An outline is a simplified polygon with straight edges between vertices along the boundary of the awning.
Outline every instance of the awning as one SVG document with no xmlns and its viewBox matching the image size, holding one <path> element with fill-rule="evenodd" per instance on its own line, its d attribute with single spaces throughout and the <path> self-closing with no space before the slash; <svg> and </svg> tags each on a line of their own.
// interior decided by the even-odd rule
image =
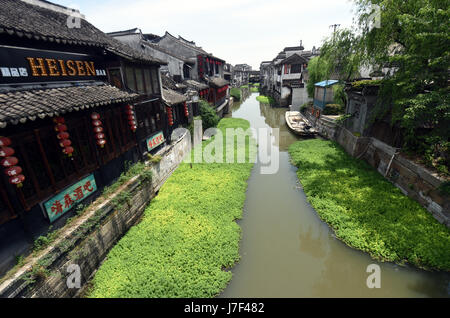
<svg viewBox="0 0 450 318">
<path fill-rule="evenodd" d="M 169 106 L 172 106 L 178 104 L 183 103 L 187 101 L 187 97 L 173 90 L 169 89 L 163 88 L 162 93 L 162 98 L 164 102 L 165 103 Z"/>
<path fill-rule="evenodd" d="M 130 101 L 136 99 L 139 95 L 121 90 L 115 87 L 108 85 L 93 85 L 91 86 L 75 86 L 59 88 L 39 89 L 16 91 L 5 93 L 0 93 L 0 128 L 4 128 L 9 124 L 13 124 L 24 123 L 28 120 L 42 119 L 46 117 L 51 117 L 61 115 L 69 112 L 116 103 Z"/>
</svg>

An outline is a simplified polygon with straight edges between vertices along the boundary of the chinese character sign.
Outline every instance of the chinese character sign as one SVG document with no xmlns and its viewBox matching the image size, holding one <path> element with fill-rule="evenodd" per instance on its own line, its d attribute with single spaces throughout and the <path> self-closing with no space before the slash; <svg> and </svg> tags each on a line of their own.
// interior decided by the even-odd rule
<svg viewBox="0 0 450 318">
<path fill-rule="evenodd" d="M 162 132 L 158 132 L 158 133 L 147 139 L 147 145 L 148 151 L 149 151 L 160 145 L 165 141 L 164 136 Z"/>
<path fill-rule="evenodd" d="M 44 203 L 44 209 L 48 216 L 51 223 L 70 210 L 74 206 L 78 204 L 97 190 L 95 179 L 93 173 L 73 185 L 67 188 L 61 192 Z"/>
</svg>

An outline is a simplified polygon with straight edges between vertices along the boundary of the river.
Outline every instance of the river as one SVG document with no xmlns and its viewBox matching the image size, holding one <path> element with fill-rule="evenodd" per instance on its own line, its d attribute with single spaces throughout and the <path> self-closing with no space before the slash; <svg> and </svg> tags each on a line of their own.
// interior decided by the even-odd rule
<svg viewBox="0 0 450 318">
<path fill-rule="evenodd" d="M 247 119 L 253 128 L 280 128 L 279 148 L 280 152 L 280 169 L 276 174 L 260 174 L 259 163 L 255 164 L 248 182 L 247 196 L 242 219 L 237 222 L 242 227 L 242 238 L 240 248 L 241 261 L 231 269 L 233 278 L 220 297 L 393 297 L 450 297 L 450 273 L 428 272 L 414 268 L 375 261 L 367 254 L 349 247 L 334 237 L 333 232 L 318 216 L 307 200 L 296 175 L 296 167 L 290 164 L 287 148 L 299 138 L 291 134 L 285 123 L 284 116 L 286 108 L 274 108 L 256 101 L 257 93 L 253 93 L 241 103 L 235 103 L 231 117 Z M 371 274 L 366 271 L 368 264 L 378 264 L 381 269 L 381 289 L 369 289 L 366 284 L 367 277 Z"/>
</svg>

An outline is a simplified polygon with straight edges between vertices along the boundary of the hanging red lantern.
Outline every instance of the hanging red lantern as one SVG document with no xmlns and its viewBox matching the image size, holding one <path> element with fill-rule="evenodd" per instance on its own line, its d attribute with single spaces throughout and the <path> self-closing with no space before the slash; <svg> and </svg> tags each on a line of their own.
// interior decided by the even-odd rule
<svg viewBox="0 0 450 318">
<path fill-rule="evenodd" d="M 19 166 L 13 166 L 4 170 L 5 174 L 10 177 L 16 176 L 22 173 L 22 168 Z"/>
<path fill-rule="evenodd" d="M 69 147 L 65 147 L 63 150 L 63 154 L 64 153 L 70 157 L 71 157 L 73 152 L 74 152 L 74 148 L 70 146 L 67 146 Z"/>
<path fill-rule="evenodd" d="M 10 178 L 9 179 L 9 183 L 12 184 L 16 185 L 18 188 L 22 187 L 22 183 L 24 182 L 25 178 L 25 176 L 21 174 L 18 175 Z"/>
<path fill-rule="evenodd" d="M 189 117 L 189 112 L 188 107 L 186 102 L 185 101 L 184 106 L 185 116 L 188 117 Z"/>
<path fill-rule="evenodd" d="M 67 130 L 67 126 L 63 124 L 58 123 L 58 124 L 55 125 L 55 131 L 62 132 L 68 131 Z"/>
<path fill-rule="evenodd" d="M 55 123 L 60 124 L 64 124 L 65 122 L 64 118 L 60 116 L 59 117 L 55 117 L 53 120 Z"/>
<path fill-rule="evenodd" d="M 69 134 L 66 132 L 62 132 L 57 134 L 57 138 L 60 140 L 68 139 L 69 138 Z"/>
<path fill-rule="evenodd" d="M 106 140 L 104 139 L 98 139 L 97 141 L 97 145 L 99 145 L 102 149 L 106 143 Z"/>
<path fill-rule="evenodd" d="M 0 146 L 7 146 L 11 145 L 11 139 L 10 139 L 6 137 L 0 136 Z"/>
<path fill-rule="evenodd" d="M 7 147 L 0 147 L 0 157 L 9 157 L 13 155 L 14 155 L 15 152 L 13 148 Z"/>
<path fill-rule="evenodd" d="M 63 140 L 59 143 L 61 147 L 66 148 L 64 147 L 68 147 L 72 144 L 70 140 L 66 139 Z"/>
<path fill-rule="evenodd" d="M 100 115 L 99 114 L 94 112 L 94 113 L 91 114 L 91 116 L 93 128 L 94 133 L 97 140 L 97 145 L 103 148 L 106 143 L 105 135 L 103 134 L 103 130 L 102 123 L 100 119 Z"/>
<path fill-rule="evenodd" d="M 99 133 L 103 132 L 103 127 L 97 126 L 99 127 L 94 127 L 94 131 L 95 133 Z"/>
<path fill-rule="evenodd" d="M 129 123 L 130 129 L 134 132 L 135 132 L 137 128 L 136 123 L 135 114 L 132 105 L 128 105 L 127 104 L 126 109 L 125 113 L 127 114 L 128 125 Z"/>
<path fill-rule="evenodd" d="M 11 145 L 11 139 L 4 137 L 0 137 L 0 156 L 5 158 L 0 161 L 0 165 L 6 168 L 4 171 L 7 176 L 10 177 L 9 180 L 10 183 L 15 185 L 18 187 L 22 187 L 22 182 L 26 179 L 22 174 L 22 168 L 17 165 L 19 161 L 18 158 L 14 157 L 13 156 L 15 152 L 13 148 L 7 146 Z"/>
<path fill-rule="evenodd" d="M 0 161 L 0 164 L 4 167 L 11 167 L 17 165 L 18 161 L 19 160 L 15 157 L 7 157 Z"/>
</svg>

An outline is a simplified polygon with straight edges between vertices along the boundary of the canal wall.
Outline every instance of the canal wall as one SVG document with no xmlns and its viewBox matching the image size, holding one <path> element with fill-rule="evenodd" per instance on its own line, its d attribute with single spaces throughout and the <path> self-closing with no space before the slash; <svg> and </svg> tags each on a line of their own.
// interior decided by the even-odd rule
<svg viewBox="0 0 450 318">
<path fill-rule="evenodd" d="M 152 166 L 147 163 L 152 172 L 151 182 L 146 181 L 144 173 L 133 178 L 107 198 L 101 196 L 78 218 L 64 227 L 54 242 L 38 255 L 26 260 L 24 264 L 5 276 L 0 285 L 0 297 L 4 298 L 21 297 L 31 298 L 36 297 L 44 297 L 59 298 L 76 297 L 86 286 L 110 250 L 127 231 L 138 222 L 152 198 L 157 195 L 160 188 L 181 162 L 186 154 L 190 151 L 191 145 L 189 134 L 185 133 L 176 141 L 157 152 L 162 158 L 160 162 Z M 77 282 L 76 277 L 79 277 L 79 285 Z"/>
<path fill-rule="evenodd" d="M 436 220 L 450 228 L 450 197 L 441 191 L 440 186 L 447 180 L 406 158 L 399 154 L 399 149 L 391 146 L 373 137 L 358 137 L 344 127 L 336 124 L 335 119 L 336 116 L 321 116 L 318 118 L 314 117 L 308 110 L 303 114 L 314 126 L 322 137 L 333 140 L 340 144 L 351 156 L 363 159 L 376 169 L 381 174 L 398 188 L 406 195 L 412 198 L 418 202 L 430 212 Z"/>
</svg>

